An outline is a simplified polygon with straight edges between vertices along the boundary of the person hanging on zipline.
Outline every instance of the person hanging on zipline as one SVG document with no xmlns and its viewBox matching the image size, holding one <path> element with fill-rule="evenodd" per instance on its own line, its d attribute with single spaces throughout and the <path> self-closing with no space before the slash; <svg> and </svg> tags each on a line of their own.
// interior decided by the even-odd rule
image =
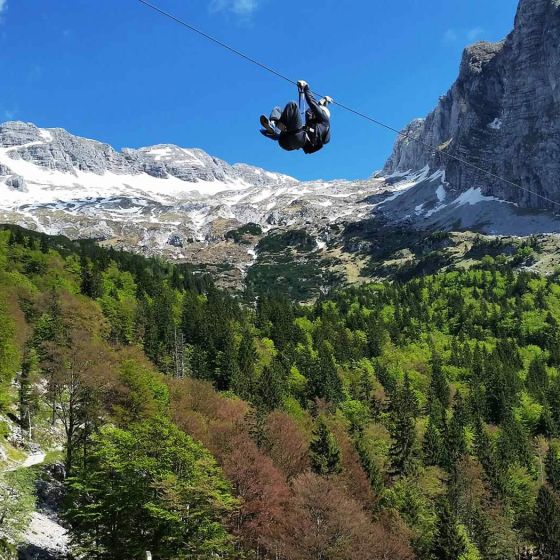
<svg viewBox="0 0 560 560">
<path fill-rule="evenodd" d="M 293 101 L 288 103 L 283 110 L 279 107 L 274 107 L 268 119 L 264 114 L 259 118 L 262 126 L 261 133 L 268 138 L 278 142 L 283 149 L 289 151 L 302 149 L 307 154 L 315 153 L 330 141 L 330 112 L 327 106 L 334 101 L 328 95 L 317 101 L 313 96 L 308 85 L 305 81 L 301 80 L 297 82 L 300 106 L 304 97 L 308 107 L 305 113 L 305 125 L 297 103 Z"/>
</svg>

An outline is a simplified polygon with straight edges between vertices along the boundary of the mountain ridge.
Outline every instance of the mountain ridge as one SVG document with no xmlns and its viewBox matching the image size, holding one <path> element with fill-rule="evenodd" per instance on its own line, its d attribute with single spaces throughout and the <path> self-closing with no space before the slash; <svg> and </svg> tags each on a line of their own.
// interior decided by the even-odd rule
<svg viewBox="0 0 560 560">
<path fill-rule="evenodd" d="M 383 170 L 364 180 L 303 181 L 246 164 L 230 164 L 199 149 L 164 144 L 117 151 L 108 144 L 75 136 L 61 128 L 43 129 L 19 121 L 0 124 L 0 221 L 72 238 L 92 238 L 114 247 L 187 263 L 227 278 L 227 284 L 239 288 L 251 276 L 265 283 L 280 277 L 293 280 L 311 273 L 320 288 L 360 277 L 383 242 L 392 247 L 389 237 L 407 231 L 403 238 L 414 243 L 437 231 L 473 231 L 489 235 L 522 236 L 560 232 L 560 217 L 541 199 L 446 156 L 455 156 L 521 185 L 530 191 L 560 201 L 560 80 L 560 2 L 556 0 L 521 0 L 513 31 L 499 43 L 480 42 L 465 48 L 456 82 L 426 119 L 414 119 L 400 135 Z M 384 251 L 384 258 L 400 263 Z M 431 153 L 426 144 L 438 147 Z M 394 246 L 396 252 L 408 247 Z"/>
<path fill-rule="evenodd" d="M 369 198 L 375 194 L 383 196 L 387 188 L 381 178 L 371 178 L 360 181 L 323 181 L 301 182 L 291 177 L 244 164 L 231 165 L 198 149 L 189 149 L 167 144 L 117 151 L 107 144 L 75 136 L 62 129 L 41 129 L 30 123 L 10 122 L 0 125 L 0 189 L 3 199 L 0 209 L 0 220 L 47 233 L 65 235 L 71 238 L 93 238 L 110 245 L 148 255 L 160 255 L 170 259 L 227 269 L 237 286 L 249 267 L 255 262 L 257 246 L 262 236 L 277 229 L 305 229 L 313 236 L 317 250 L 325 246 L 332 228 L 347 221 L 369 217 L 377 202 Z M 234 242 L 240 236 L 233 233 L 248 224 L 257 224 L 258 235 L 243 235 L 243 242 Z"/>
<path fill-rule="evenodd" d="M 383 170 L 384 175 L 408 172 L 428 166 L 431 172 L 444 171 L 445 187 L 450 199 L 475 188 L 480 196 L 493 197 L 515 204 L 519 209 L 556 210 L 560 207 L 560 80 L 560 3 L 556 0 L 520 0 L 513 31 L 503 40 L 496 43 L 480 42 L 466 48 L 463 54 L 458 78 L 448 92 L 441 97 L 435 109 L 424 119 L 416 119 L 405 128 Z M 408 193 L 409 207 L 415 207 L 414 200 L 422 197 L 427 203 L 415 223 L 448 228 L 455 215 L 436 220 L 431 216 L 439 212 L 436 197 L 421 184 Z M 463 223 L 463 227 L 472 228 L 490 217 L 481 215 L 476 219 Z M 513 216 L 512 208 L 505 210 L 493 204 L 491 212 L 503 212 L 505 221 Z M 402 199 L 392 213 L 405 212 L 406 200 Z M 552 231 L 559 231 L 556 220 L 549 221 Z M 466 165 L 454 158 L 469 161 L 473 166 Z M 479 171 L 476 167 L 488 170 L 491 174 Z M 433 151 L 426 150 L 426 145 L 433 146 Z M 508 181 L 496 180 L 496 175 Z"/>
</svg>

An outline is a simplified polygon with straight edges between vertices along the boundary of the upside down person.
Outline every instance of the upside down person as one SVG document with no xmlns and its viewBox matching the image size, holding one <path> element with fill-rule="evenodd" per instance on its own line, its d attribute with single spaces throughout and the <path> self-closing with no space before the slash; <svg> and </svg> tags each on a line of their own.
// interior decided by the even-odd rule
<svg viewBox="0 0 560 560">
<path fill-rule="evenodd" d="M 307 154 L 315 153 L 330 141 L 330 112 L 327 105 L 334 101 L 328 95 L 317 101 L 313 96 L 308 85 L 305 81 L 301 80 L 297 82 L 299 93 L 304 95 L 308 108 L 305 115 L 305 125 L 302 120 L 297 103 L 293 101 L 288 103 L 283 110 L 279 107 L 274 107 L 268 119 L 264 114 L 259 118 L 262 126 L 261 133 L 268 138 L 278 142 L 283 149 L 289 151 L 302 149 Z"/>
</svg>

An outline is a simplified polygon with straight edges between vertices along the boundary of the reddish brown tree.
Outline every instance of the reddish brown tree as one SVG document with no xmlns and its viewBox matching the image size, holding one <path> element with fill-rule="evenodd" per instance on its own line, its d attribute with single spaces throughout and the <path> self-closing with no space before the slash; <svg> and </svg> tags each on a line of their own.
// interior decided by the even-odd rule
<svg viewBox="0 0 560 560">
<path fill-rule="evenodd" d="M 287 514 L 290 508 L 290 491 L 282 475 L 276 468 L 271 459 L 259 450 L 253 440 L 242 433 L 231 442 L 231 452 L 224 457 L 223 466 L 224 471 L 233 485 L 236 495 L 243 501 L 235 523 L 235 533 L 239 536 L 246 547 L 257 552 L 258 557 L 282 557 L 285 539 Z"/>
<path fill-rule="evenodd" d="M 357 501 L 349 497 L 345 493 L 333 479 L 318 476 L 312 473 L 307 473 L 296 478 L 293 483 L 294 499 L 296 514 L 293 519 L 294 523 L 287 535 L 286 549 L 290 560 L 307 560 L 311 558 L 326 560 L 408 560 L 414 557 L 407 543 L 407 533 L 396 535 L 387 521 L 374 523 Z"/>
<path fill-rule="evenodd" d="M 295 421 L 286 414 L 280 411 L 274 411 L 267 417 L 266 426 L 268 445 L 268 453 L 276 467 L 281 470 L 284 475 L 288 480 L 306 471 L 309 467 L 309 459 L 308 455 L 309 439 L 302 429 L 297 425 Z"/>
<path fill-rule="evenodd" d="M 355 446 L 344 427 L 336 423 L 332 423 L 332 429 L 338 444 L 341 451 L 342 465 L 342 471 L 338 476 L 339 481 L 344 487 L 347 494 L 356 500 L 364 507 L 369 510 L 373 508 L 377 500 L 377 496 L 373 493 L 370 482 L 363 468 Z"/>
<path fill-rule="evenodd" d="M 223 455 L 231 448 L 230 440 L 242 430 L 249 407 L 244 401 L 228 398 L 218 393 L 211 384 L 207 382 L 188 378 L 168 380 L 171 401 L 170 405 L 172 417 L 175 423 L 187 433 L 204 444 L 212 452 L 220 463 Z"/>
</svg>

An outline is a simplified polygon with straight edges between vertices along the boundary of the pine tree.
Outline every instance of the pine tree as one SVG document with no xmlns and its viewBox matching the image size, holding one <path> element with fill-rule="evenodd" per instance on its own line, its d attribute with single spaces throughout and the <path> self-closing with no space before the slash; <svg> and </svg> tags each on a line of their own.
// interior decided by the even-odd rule
<svg viewBox="0 0 560 560">
<path fill-rule="evenodd" d="M 484 560 L 502 560 L 510 557 L 507 551 L 501 550 L 500 544 L 497 539 L 492 527 L 492 523 L 487 514 L 482 508 L 477 507 L 471 517 L 471 531 L 472 537 L 481 555 Z"/>
<path fill-rule="evenodd" d="M 310 396 L 312 399 L 318 397 L 333 403 L 337 403 L 341 401 L 343 397 L 342 390 L 342 383 L 340 379 L 330 345 L 328 342 L 323 342 L 319 345 L 318 352 L 318 357 L 313 362 L 309 373 L 310 389 Z"/>
<path fill-rule="evenodd" d="M 550 444 L 545 460 L 545 469 L 547 480 L 550 486 L 555 492 L 560 493 L 560 450 L 558 444 L 552 443 Z"/>
<path fill-rule="evenodd" d="M 369 357 L 377 357 L 381 355 L 384 342 L 386 338 L 386 330 L 376 314 L 372 313 L 368 321 L 367 328 L 367 348 Z"/>
<path fill-rule="evenodd" d="M 47 254 L 49 250 L 48 237 L 45 235 L 41 235 L 40 240 L 40 250 L 43 254 Z"/>
<path fill-rule="evenodd" d="M 103 292 L 102 279 L 99 271 L 95 269 L 90 261 L 86 257 L 82 256 L 80 260 L 80 291 L 82 294 L 95 299 L 101 296 Z"/>
<path fill-rule="evenodd" d="M 324 476 L 341 473 L 341 451 L 333 435 L 328 428 L 323 418 L 319 417 L 314 432 L 314 438 L 311 442 L 310 447 L 310 461 L 312 469 L 315 473 Z"/>
<path fill-rule="evenodd" d="M 461 457 L 467 450 L 467 444 L 465 434 L 465 429 L 467 421 L 467 413 L 460 393 L 457 393 L 453 409 L 453 415 L 449 423 L 448 435 L 446 443 L 447 445 L 447 455 L 449 462 L 449 466 L 453 469 Z"/>
<path fill-rule="evenodd" d="M 463 357 L 461 353 L 461 348 L 456 337 L 454 337 L 451 342 L 450 351 L 451 349 L 451 355 L 449 363 L 454 366 L 459 367 L 463 367 L 464 363 Z"/>
<path fill-rule="evenodd" d="M 355 446 L 359 456 L 361 464 L 368 478 L 371 487 L 374 493 L 378 496 L 382 491 L 384 486 L 383 475 L 381 470 L 372 457 L 368 449 L 364 439 L 361 437 L 355 441 Z"/>
<path fill-rule="evenodd" d="M 258 405 L 266 410 L 271 411 L 280 407 L 283 397 L 285 393 L 286 377 L 285 373 L 279 360 L 275 359 L 270 366 L 265 366 L 257 383 L 257 393 Z"/>
<path fill-rule="evenodd" d="M 517 395 L 520 388 L 519 378 L 517 373 L 518 367 L 518 363 L 517 358 L 509 356 L 505 357 L 504 355 L 506 351 L 505 347 L 497 347 L 486 360 L 485 375 L 484 383 L 486 387 L 486 398 L 487 420 L 492 423 L 499 424 L 509 415 L 512 407 L 516 405 L 518 400 Z"/>
<path fill-rule="evenodd" d="M 474 424 L 475 442 L 475 446 L 476 454 L 484 470 L 485 475 L 491 486 L 493 493 L 497 496 L 503 496 L 505 489 L 504 471 L 500 467 L 495 455 L 495 451 L 492 442 L 480 420 L 476 419 Z"/>
<path fill-rule="evenodd" d="M 505 419 L 501 426 L 500 432 L 497 442 L 497 459 L 504 473 L 510 465 L 516 463 L 526 466 L 530 466 L 531 460 L 528 439 L 523 426 L 516 419 L 511 412 Z"/>
<path fill-rule="evenodd" d="M 449 386 L 442 368 L 442 363 L 440 355 L 433 348 L 431 361 L 432 373 L 430 387 L 430 392 L 432 396 L 440 402 L 444 409 L 448 408 L 450 397 Z"/>
<path fill-rule="evenodd" d="M 534 510 L 533 533 L 535 541 L 542 558 L 548 560 L 557 560 L 560 553 L 560 500 L 548 487 L 543 485 L 540 489 L 536 501 Z"/>
<path fill-rule="evenodd" d="M 447 434 L 447 429 L 444 417 L 441 410 L 441 404 L 437 401 L 432 404 L 422 446 L 423 450 L 424 460 L 425 465 L 432 466 L 441 466 L 443 467 L 447 465 L 447 452 L 446 448 Z"/>
<path fill-rule="evenodd" d="M 373 390 L 373 382 L 370 373 L 364 368 L 360 373 L 358 384 L 358 399 L 369 404 L 371 403 L 372 394 Z"/>
<path fill-rule="evenodd" d="M 550 438 L 557 434 L 557 431 L 552 413 L 550 405 L 546 402 L 544 403 L 542 412 L 537 425 L 535 429 L 536 434 L 543 434 L 546 438 Z"/>
<path fill-rule="evenodd" d="M 190 364 L 193 377 L 197 379 L 212 380 L 213 376 L 209 366 L 208 352 L 199 346 L 192 346 L 192 349 L 190 359 Z"/>
<path fill-rule="evenodd" d="M 231 388 L 237 394 L 243 398 L 249 398 L 253 393 L 255 389 L 256 377 L 256 370 L 255 366 L 257 362 L 258 358 L 253 338 L 249 332 L 244 332 L 240 342 L 237 359 L 238 365 L 237 377 L 232 378 Z"/>
<path fill-rule="evenodd" d="M 548 389 L 548 375 L 544 361 L 536 357 L 530 364 L 527 376 L 526 384 L 529 392 L 535 399 L 541 403 L 544 402 L 546 393 Z"/>
<path fill-rule="evenodd" d="M 550 423 L 552 428 L 551 433 L 556 437 L 560 436 L 560 376 L 557 376 L 550 384 L 547 394 L 548 411 L 550 412 Z"/>
<path fill-rule="evenodd" d="M 458 560 L 466 549 L 466 544 L 464 538 L 459 531 L 457 519 L 450 506 L 449 501 L 446 497 L 441 497 L 436 505 L 437 517 L 436 527 L 433 541 L 431 551 L 433 558 L 439 560 Z"/>
<path fill-rule="evenodd" d="M 224 350 L 218 353 L 216 361 L 216 368 L 214 376 L 216 386 L 218 390 L 228 390 L 233 380 L 239 379 L 240 373 L 237 358 L 237 351 L 233 334 L 233 330 L 229 329 L 224 342 Z"/>
<path fill-rule="evenodd" d="M 560 330 L 558 322 L 551 313 L 548 313 L 546 319 L 547 327 L 545 335 L 545 340 L 544 347 L 548 350 L 550 355 L 549 361 L 549 365 L 556 366 L 560 365 Z"/>
<path fill-rule="evenodd" d="M 407 373 L 401 387 L 397 389 L 392 398 L 391 407 L 391 425 L 390 430 L 392 442 L 389 453 L 392 475 L 406 475 L 410 474 L 415 470 L 418 452 L 415 425 L 415 419 L 418 413 L 418 402 L 415 395 L 410 386 L 410 382 Z"/>
<path fill-rule="evenodd" d="M 203 345 L 207 348 L 208 339 L 207 334 L 207 326 L 204 321 L 205 305 L 202 298 L 193 291 L 186 291 L 183 297 L 183 306 L 181 320 L 181 328 L 183 332 L 186 343 L 194 345 Z"/>
</svg>

